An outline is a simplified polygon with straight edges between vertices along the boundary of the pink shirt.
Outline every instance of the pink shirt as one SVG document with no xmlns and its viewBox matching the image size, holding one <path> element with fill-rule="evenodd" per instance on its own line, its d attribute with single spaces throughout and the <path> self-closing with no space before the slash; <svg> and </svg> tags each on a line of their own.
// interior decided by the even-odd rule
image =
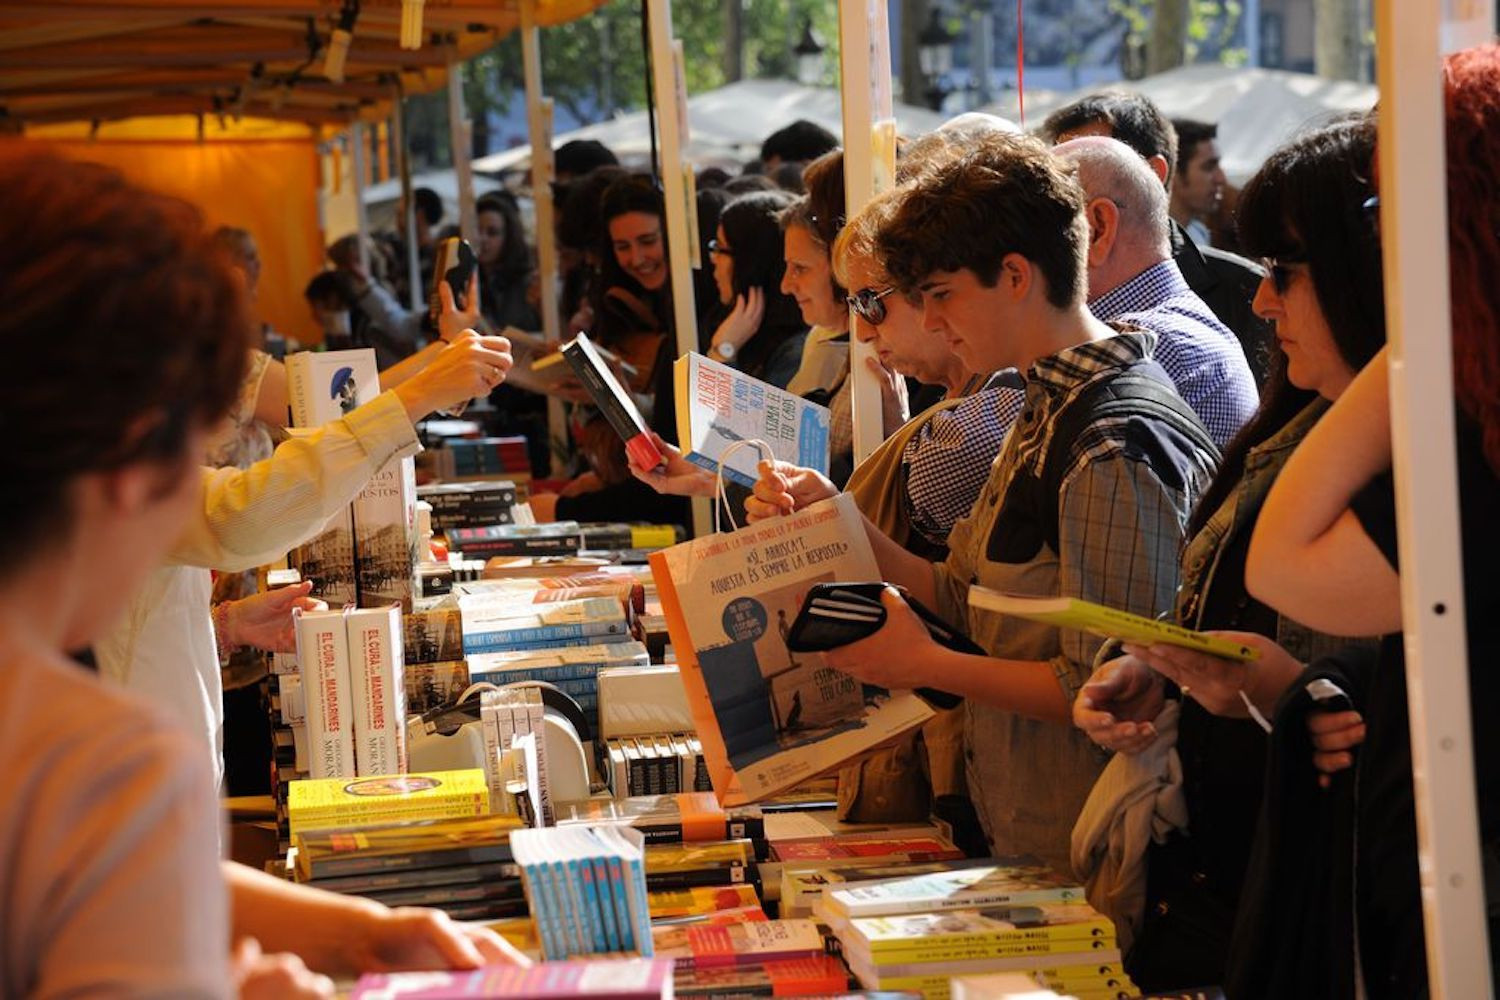
<svg viewBox="0 0 1500 1000">
<path fill-rule="evenodd" d="M 218 809 L 208 762 L 199 743 L 143 701 L 105 686 L 89 673 L 54 656 L 0 638 L 0 897 L 0 997 L 49 997 L 63 995 L 212 997 L 229 996 L 227 898 L 217 852 Z"/>
</svg>

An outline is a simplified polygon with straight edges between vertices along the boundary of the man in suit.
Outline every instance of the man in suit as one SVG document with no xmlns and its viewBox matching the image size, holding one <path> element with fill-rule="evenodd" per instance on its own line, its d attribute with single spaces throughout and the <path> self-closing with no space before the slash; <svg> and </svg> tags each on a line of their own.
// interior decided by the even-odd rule
<svg viewBox="0 0 1500 1000">
<path fill-rule="evenodd" d="M 1250 306 L 1264 273 L 1259 265 L 1235 254 L 1197 245 L 1175 220 L 1171 225 L 1172 255 L 1189 286 L 1239 339 L 1258 384 L 1263 384 L 1276 347 L 1270 325 L 1256 316 Z M 1173 184 L 1178 142 L 1175 130 L 1157 106 L 1146 96 L 1122 90 L 1107 90 L 1083 98 L 1052 113 L 1043 124 L 1042 135 L 1048 142 L 1056 143 L 1087 136 L 1113 137 L 1129 146 L 1145 159 L 1170 194 Z"/>
</svg>

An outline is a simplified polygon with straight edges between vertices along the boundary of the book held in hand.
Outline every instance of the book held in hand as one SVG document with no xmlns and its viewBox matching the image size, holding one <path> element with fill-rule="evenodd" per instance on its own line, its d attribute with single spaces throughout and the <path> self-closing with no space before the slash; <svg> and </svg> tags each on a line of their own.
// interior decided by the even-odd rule
<svg viewBox="0 0 1500 1000">
<path fill-rule="evenodd" d="M 727 450 L 737 442 L 758 439 L 769 445 L 775 458 L 827 474 L 829 466 L 830 410 L 693 352 L 674 361 L 678 440 L 686 459 L 711 471 L 718 471 Z M 723 476 L 749 488 L 757 479 L 757 464 L 763 457 L 756 448 L 736 448 L 724 465 Z"/>
<path fill-rule="evenodd" d="M 608 423 L 624 442 L 627 454 L 632 464 L 641 469 L 650 470 L 664 464 L 665 460 L 656 446 L 641 414 L 629 392 L 616 378 L 608 363 L 586 334 L 580 332 L 575 339 L 562 347 L 561 352 Z"/>
<path fill-rule="evenodd" d="M 1259 651 L 1253 647 L 1117 609 L 1069 597 L 1038 597 L 1008 594 L 973 585 L 969 591 L 969 603 L 972 607 L 1027 619 L 1145 646 L 1160 642 L 1238 661 L 1259 660 Z"/>
</svg>

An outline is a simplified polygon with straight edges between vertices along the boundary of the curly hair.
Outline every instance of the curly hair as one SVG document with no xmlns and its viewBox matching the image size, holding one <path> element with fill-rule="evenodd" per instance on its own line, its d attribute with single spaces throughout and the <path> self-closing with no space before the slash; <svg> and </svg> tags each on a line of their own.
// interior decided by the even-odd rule
<svg viewBox="0 0 1500 1000">
<path fill-rule="evenodd" d="M 1480 426 L 1484 453 L 1491 468 L 1500 476 L 1500 281 L 1500 234 L 1496 234 L 1500 210 L 1500 173 L 1495 165 L 1500 154 L 1500 46 L 1487 44 L 1450 55 L 1444 65 L 1446 156 L 1450 279 L 1455 388 L 1458 405 Z"/>
</svg>

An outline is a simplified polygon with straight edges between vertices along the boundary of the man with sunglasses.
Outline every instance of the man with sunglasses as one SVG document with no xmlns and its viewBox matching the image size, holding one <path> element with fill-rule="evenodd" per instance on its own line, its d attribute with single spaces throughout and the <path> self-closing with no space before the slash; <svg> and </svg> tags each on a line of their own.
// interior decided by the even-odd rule
<svg viewBox="0 0 1500 1000">
<path fill-rule="evenodd" d="M 876 237 L 876 251 L 899 290 L 921 293 L 925 331 L 942 337 L 972 371 L 1018 370 L 1024 379 L 1024 403 L 971 513 L 954 527 L 946 561 L 934 564 L 903 549 L 866 523 L 883 577 L 964 630 L 989 655 L 971 656 L 940 647 L 894 589 L 885 593 L 888 621 L 877 634 L 826 654 L 828 664 L 867 682 L 898 689 L 934 685 L 966 697 L 965 739 L 968 786 L 994 853 L 1034 853 L 1059 870 L 1071 869 L 1068 836 L 1104 760 L 1069 723 L 1071 702 L 1089 676 L 1101 639 L 968 607 L 971 586 L 1039 597 L 1077 597 L 1148 616 L 1170 609 L 1178 577 L 1177 554 L 1188 512 L 1213 473 L 1218 450 L 1152 357 L 1157 337 L 1141 330 L 1111 328 L 1090 314 L 1086 302 L 1088 228 L 1083 194 L 1067 165 L 1030 137 L 983 138 L 902 190 L 898 207 Z M 765 466 L 748 509 L 757 518 L 795 509 L 824 490 L 814 474 L 781 463 Z"/>
<path fill-rule="evenodd" d="M 1088 255 L 1088 299 L 1090 312 L 1101 320 L 1139 327 L 1159 335 L 1154 358 L 1170 375 L 1179 394 L 1194 409 L 1218 446 L 1223 448 L 1257 410 L 1259 399 L 1255 381 L 1241 344 L 1188 285 L 1170 254 L 1168 197 L 1149 166 L 1127 146 L 1111 137 L 1082 137 L 1053 146 L 1053 154 L 1074 165 L 1087 201 L 1085 210 L 1090 228 Z"/>
</svg>

